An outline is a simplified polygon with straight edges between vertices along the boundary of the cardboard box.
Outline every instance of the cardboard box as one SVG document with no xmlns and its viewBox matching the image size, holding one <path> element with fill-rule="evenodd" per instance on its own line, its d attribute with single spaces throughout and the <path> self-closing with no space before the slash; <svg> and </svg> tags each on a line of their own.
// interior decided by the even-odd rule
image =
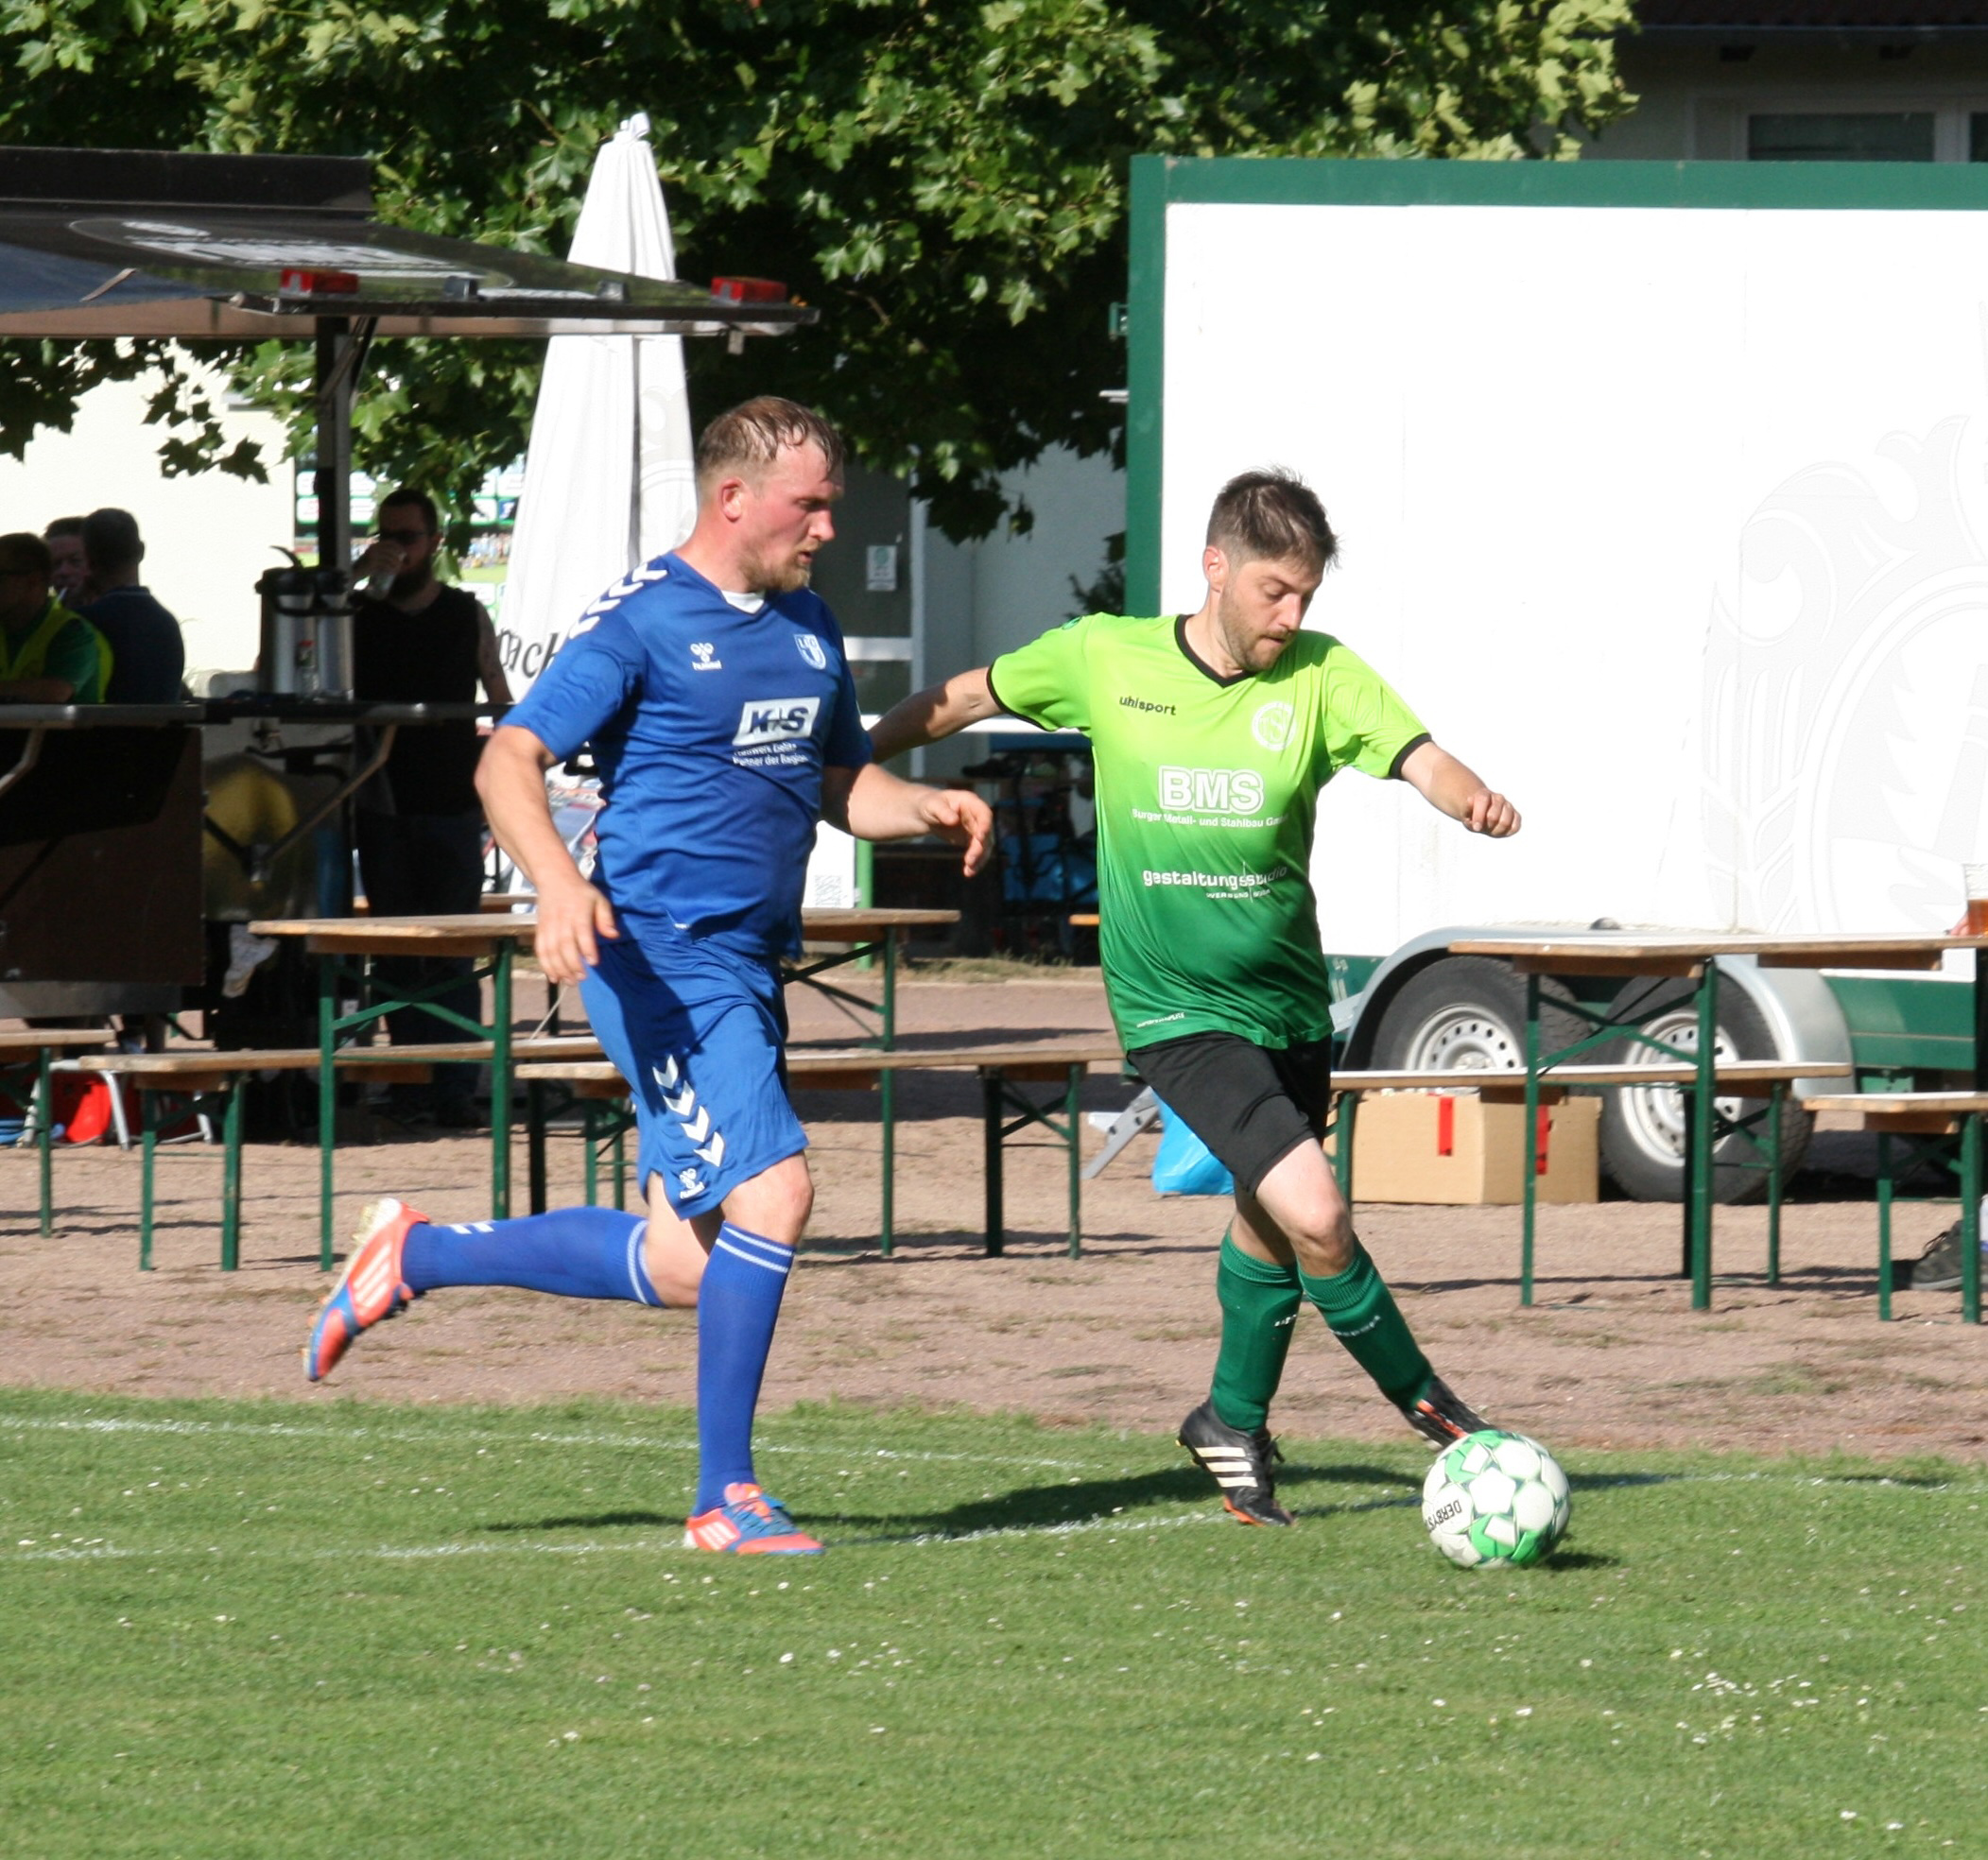
<svg viewBox="0 0 1988 1860">
<path fill-rule="evenodd" d="M 1357 1201 L 1457 1205 L 1516 1204 L 1523 1199 L 1524 1105 L 1486 1102 L 1474 1093 L 1398 1093 L 1367 1094 L 1359 1103 L 1355 1122 L 1354 1193 Z M 1572 1095 L 1557 1105 L 1541 1107 L 1536 1195 L 1540 1203 L 1593 1202 L 1599 1198 L 1599 1128 L 1600 1099 Z"/>
</svg>

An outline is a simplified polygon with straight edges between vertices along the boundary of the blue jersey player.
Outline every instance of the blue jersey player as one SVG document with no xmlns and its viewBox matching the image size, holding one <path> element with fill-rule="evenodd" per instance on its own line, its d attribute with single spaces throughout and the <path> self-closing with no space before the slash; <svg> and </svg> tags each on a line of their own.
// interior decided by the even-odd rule
<svg viewBox="0 0 1988 1860">
<path fill-rule="evenodd" d="M 488 744 L 476 782 L 494 833 L 538 889 L 537 959 L 552 981 L 579 986 L 597 1037 L 631 1087 L 647 1217 L 590 1207 L 494 1223 L 441 1226 L 391 1198 L 372 1207 L 303 1352 L 307 1376 L 321 1379 L 362 1331 L 441 1286 L 496 1284 L 699 1310 L 700 1489 L 685 1530 L 688 1546 L 734 1554 L 819 1552 L 754 1477 L 751 1426 L 784 1289 L 813 1199 L 804 1133 L 783 1089 L 785 1017 L 777 958 L 798 949 L 804 870 L 820 818 L 873 840 L 938 832 L 963 846 L 969 873 L 985 856 L 992 817 L 977 795 L 908 784 L 873 764 L 836 620 L 807 583 L 841 486 L 841 441 L 810 409 L 769 396 L 719 416 L 698 443 L 698 518 L 690 539 L 609 591 Z M 576 869 L 548 814 L 544 772 L 590 744 L 604 785 L 593 884 Z"/>
</svg>

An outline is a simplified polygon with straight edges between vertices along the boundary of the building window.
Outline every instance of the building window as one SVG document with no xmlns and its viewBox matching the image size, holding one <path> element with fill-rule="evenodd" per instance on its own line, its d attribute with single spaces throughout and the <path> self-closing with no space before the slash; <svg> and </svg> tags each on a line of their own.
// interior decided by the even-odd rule
<svg viewBox="0 0 1988 1860">
<path fill-rule="evenodd" d="M 1935 158 L 1935 115 L 1927 112 L 1788 113 L 1752 114 L 1748 121 L 1748 160 L 1800 161 L 1878 161 L 1932 162 Z M 1986 147 L 1982 115 L 1974 117 L 1974 138 L 1977 150 Z"/>
</svg>

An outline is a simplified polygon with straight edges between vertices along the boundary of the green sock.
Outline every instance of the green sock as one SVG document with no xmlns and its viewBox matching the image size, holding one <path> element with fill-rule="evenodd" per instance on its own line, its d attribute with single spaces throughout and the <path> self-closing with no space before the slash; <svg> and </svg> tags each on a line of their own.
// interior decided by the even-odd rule
<svg viewBox="0 0 1988 1860">
<path fill-rule="evenodd" d="M 1261 1261 L 1244 1253 L 1226 1232 L 1219 1252 L 1217 1287 L 1223 1317 L 1220 1346 L 1210 1395 L 1218 1418 L 1227 1426 L 1253 1431 L 1265 1425 L 1270 1404 L 1279 1385 L 1302 1298 L 1298 1268 Z"/>
<path fill-rule="evenodd" d="M 1434 1374 L 1392 1296 L 1362 1245 L 1355 1238 L 1353 1265 L 1341 1274 L 1322 1279 L 1301 1274 L 1302 1288 L 1337 1337 L 1392 1402 L 1402 1407 L 1420 1398 Z"/>
</svg>

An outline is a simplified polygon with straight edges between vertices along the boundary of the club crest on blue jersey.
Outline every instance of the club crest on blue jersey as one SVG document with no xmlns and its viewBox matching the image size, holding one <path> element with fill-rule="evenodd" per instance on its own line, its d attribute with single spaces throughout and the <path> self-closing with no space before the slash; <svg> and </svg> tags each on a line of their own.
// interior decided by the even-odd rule
<svg viewBox="0 0 1988 1860">
<path fill-rule="evenodd" d="M 797 633 L 795 637 L 795 644 L 804 661 L 815 669 L 825 670 L 828 663 L 825 650 L 817 636 L 811 633 Z"/>
</svg>

